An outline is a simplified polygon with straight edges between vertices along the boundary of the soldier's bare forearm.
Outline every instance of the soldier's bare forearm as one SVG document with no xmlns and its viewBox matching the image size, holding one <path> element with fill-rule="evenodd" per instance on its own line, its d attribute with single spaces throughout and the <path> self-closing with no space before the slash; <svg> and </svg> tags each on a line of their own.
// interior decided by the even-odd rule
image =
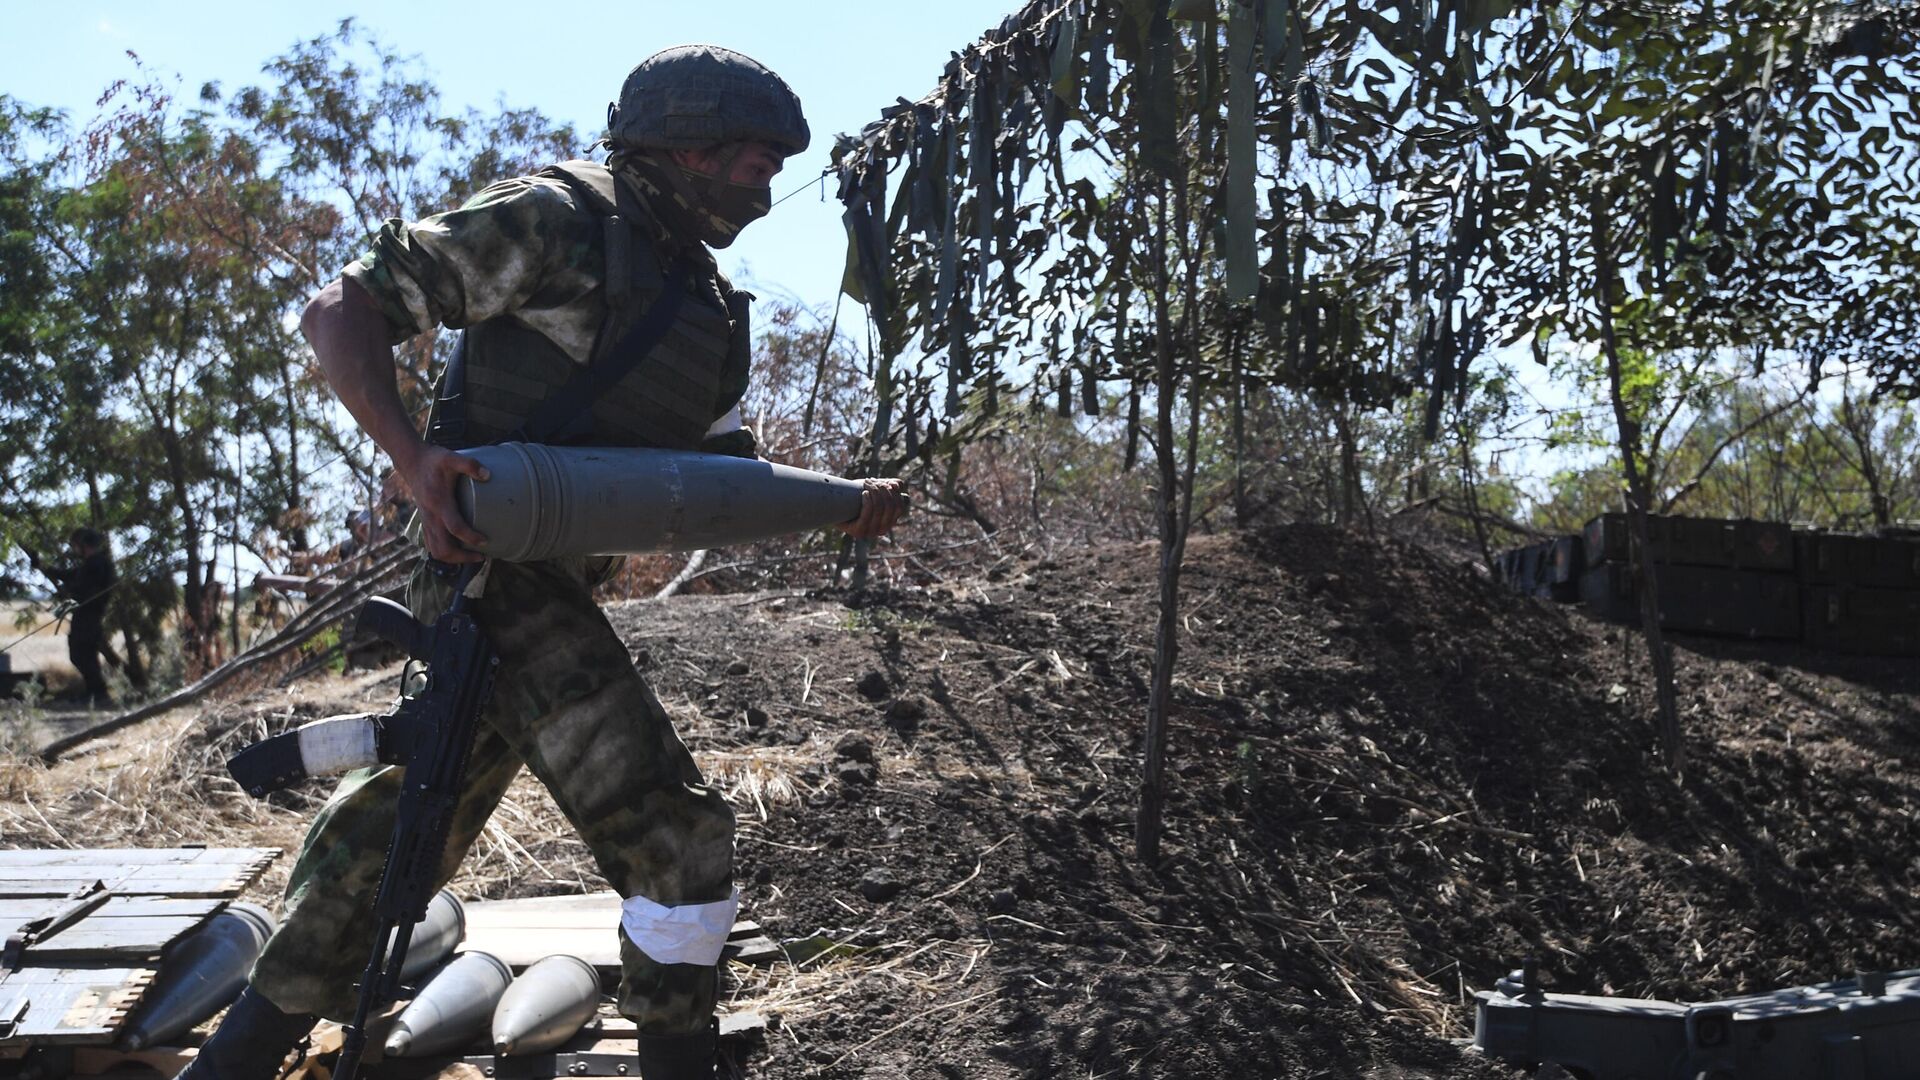
<svg viewBox="0 0 1920 1080">
<path fill-rule="evenodd" d="M 448 562 L 478 561 L 484 557 L 470 549 L 483 547 L 487 539 L 461 519 L 454 497 L 455 484 L 461 475 L 485 482 L 488 472 L 473 460 L 427 443 L 416 429 L 398 393 L 387 323 L 375 302 L 350 280 L 340 278 L 323 289 L 310 303 L 302 317 L 302 329 L 314 349 L 320 369 L 339 400 L 391 459 L 419 512 L 422 542 L 433 557 Z"/>
<path fill-rule="evenodd" d="M 323 288 L 308 305 L 302 317 L 301 329 L 314 350 L 319 366 L 331 389 L 356 420 L 404 473 L 424 444 L 399 395 L 386 320 L 373 300 L 353 282 L 341 277 Z"/>
</svg>

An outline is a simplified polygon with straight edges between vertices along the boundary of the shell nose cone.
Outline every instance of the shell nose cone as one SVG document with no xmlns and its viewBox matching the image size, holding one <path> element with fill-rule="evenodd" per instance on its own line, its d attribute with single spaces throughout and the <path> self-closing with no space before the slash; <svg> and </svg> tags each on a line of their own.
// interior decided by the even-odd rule
<svg viewBox="0 0 1920 1080">
<path fill-rule="evenodd" d="M 250 904 L 235 902 L 168 947 L 157 982 L 122 1029 L 114 1045 L 130 1052 L 165 1043 L 231 1004 L 246 984 L 247 974 L 275 926 L 267 911 Z"/>
<path fill-rule="evenodd" d="M 555 1050 L 579 1031 L 596 1013 L 601 993 L 601 982 L 595 967 L 578 958 L 564 953 L 544 958 L 526 970 L 507 988 L 493 1014 L 491 1036 L 500 1054 L 537 1054 Z"/>
<path fill-rule="evenodd" d="M 511 971 L 497 957 L 479 951 L 461 954 L 438 971 L 422 986 L 398 1018 L 395 1030 L 405 1029 L 409 1041 L 404 1054 L 415 1058 L 460 1051 L 488 1032 L 488 1022 L 501 996 L 511 981 Z"/>
<path fill-rule="evenodd" d="M 511 1038 L 503 1038 L 494 1040 L 494 1051 L 497 1056 L 507 1056 L 513 1054 L 516 1044 L 516 1040 Z"/>
<path fill-rule="evenodd" d="M 394 1057 L 405 1057 L 413 1042 L 413 1034 L 404 1023 L 398 1023 L 389 1034 L 384 1045 L 384 1055 Z"/>
</svg>

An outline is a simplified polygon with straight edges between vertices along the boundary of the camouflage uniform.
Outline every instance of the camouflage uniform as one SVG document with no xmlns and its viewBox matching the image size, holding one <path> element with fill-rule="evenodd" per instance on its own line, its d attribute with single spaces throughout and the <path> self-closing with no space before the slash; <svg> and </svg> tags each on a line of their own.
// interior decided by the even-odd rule
<svg viewBox="0 0 1920 1080">
<path fill-rule="evenodd" d="M 564 181 L 544 174 L 504 181 L 481 192 L 464 207 L 409 225 L 390 221 L 375 239 L 373 250 L 342 272 L 378 303 L 397 343 L 440 324 L 458 330 L 488 323 L 535 335 L 577 365 L 588 362 L 603 323 L 602 281 L 606 273 L 601 222 Z M 662 188 L 655 171 L 638 162 L 615 170 L 615 178 L 641 211 L 636 230 L 660 266 L 686 259 L 693 281 L 687 303 L 733 320 L 728 298 L 741 296 L 718 270 L 710 253 L 667 223 L 684 223 L 695 213 L 677 193 Z M 715 417 L 727 413 L 743 396 L 749 378 L 747 329 L 741 320 L 725 343 L 684 341 L 682 347 L 722 354 Z M 755 449 L 751 434 L 743 429 L 701 449 L 752 457 Z M 650 303 L 660 281 L 643 282 L 629 303 L 624 322 L 632 322 Z M 675 333 L 691 332 L 683 313 Z"/>
<path fill-rule="evenodd" d="M 733 813 L 719 793 L 706 785 L 654 694 L 635 671 L 624 646 L 590 597 L 613 560 L 573 559 L 521 564 L 492 562 L 476 614 L 503 661 L 470 764 L 467 785 L 440 874 L 449 879 L 523 764 L 531 768 L 588 845 L 602 873 L 624 898 L 645 897 L 660 905 L 714 905 L 732 898 Z M 603 318 L 601 223 L 560 181 L 531 176 L 495 185 L 458 210 L 410 224 L 388 222 L 368 255 L 344 271 L 380 305 L 397 341 L 438 324 L 458 328 L 506 318 L 534 330 L 579 363 L 588 358 Z M 252 985 L 283 1011 L 350 1017 L 375 926 L 373 902 L 391 830 L 401 771 L 390 767 L 350 774 L 316 818 L 287 886 L 285 920 L 253 970 Z M 619 929 L 623 971 L 618 1007 L 647 1033 L 674 1035 L 710 1024 L 717 990 L 714 964 L 655 962 Z M 686 302 L 711 302 L 723 288 L 704 247 L 677 243 L 656 212 L 648 225 L 652 243 L 695 259 L 697 281 Z M 417 617 L 431 620 L 449 600 L 445 581 L 424 567 L 414 575 L 409 599 Z M 746 385 L 744 364 L 723 362 L 716 416 L 731 410 Z M 743 428 L 703 447 L 752 456 L 752 434 Z M 624 170 L 619 174 L 649 208 L 669 197 Z"/>
</svg>

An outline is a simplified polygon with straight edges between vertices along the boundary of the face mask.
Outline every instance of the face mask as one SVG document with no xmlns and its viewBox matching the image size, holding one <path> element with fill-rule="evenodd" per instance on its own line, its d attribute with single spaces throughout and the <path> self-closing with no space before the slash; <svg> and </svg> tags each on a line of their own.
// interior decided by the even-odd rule
<svg viewBox="0 0 1920 1080">
<path fill-rule="evenodd" d="M 771 188 L 717 181 L 713 178 L 683 167 L 678 168 L 690 186 L 699 196 L 699 204 L 693 208 L 692 218 L 701 241 L 711 247 L 722 248 L 729 246 L 744 227 L 767 214 L 771 206 Z"/>
</svg>

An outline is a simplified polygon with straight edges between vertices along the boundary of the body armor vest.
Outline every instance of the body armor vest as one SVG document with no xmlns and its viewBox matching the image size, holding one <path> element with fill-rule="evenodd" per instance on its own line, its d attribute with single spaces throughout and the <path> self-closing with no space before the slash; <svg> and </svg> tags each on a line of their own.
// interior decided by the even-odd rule
<svg viewBox="0 0 1920 1080">
<path fill-rule="evenodd" d="M 698 449 L 711 425 L 734 405 L 724 397 L 727 371 L 745 371 L 752 342 L 747 318 L 751 294 L 733 290 L 711 270 L 693 272 L 671 327 L 616 384 L 593 400 L 563 431 L 544 440 L 556 444 Z M 432 442 L 458 449 L 514 438 L 541 402 L 571 382 L 583 368 L 548 338 L 508 315 L 467 328 L 441 381 L 427 435 Z M 537 175 L 562 180 L 601 221 L 605 271 L 600 288 L 605 311 L 588 363 L 599 365 L 614 360 L 607 353 L 660 296 L 668 271 L 636 216 L 647 213 L 617 183 L 605 165 L 572 160 L 543 170 Z"/>
</svg>

